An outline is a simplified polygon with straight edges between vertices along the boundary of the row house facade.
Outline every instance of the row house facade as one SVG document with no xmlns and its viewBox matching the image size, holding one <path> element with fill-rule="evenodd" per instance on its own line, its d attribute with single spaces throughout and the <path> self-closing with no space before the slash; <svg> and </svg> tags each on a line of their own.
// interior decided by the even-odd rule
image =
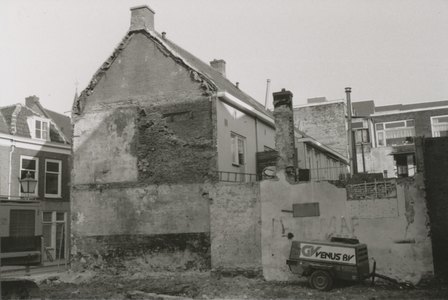
<svg viewBox="0 0 448 300">
<path fill-rule="evenodd" d="M 71 131 L 70 118 L 61 114 L 43 108 L 37 96 L 26 97 L 26 104 L 18 104 L 2 107 L 0 109 L 0 194 L 3 199 L 26 199 L 37 200 L 41 201 L 44 245 L 53 258 L 62 259 L 66 257 L 69 245 L 66 237 L 70 235 L 69 210 L 70 191 L 69 186 L 70 181 Z M 38 181 L 33 194 L 24 194 L 20 186 L 20 180 L 25 178 L 28 174 L 32 178 Z"/>
<path fill-rule="evenodd" d="M 413 176 L 416 171 L 414 136 L 435 137 L 442 137 L 448 135 L 448 100 L 435 101 L 407 104 L 400 104 L 381 106 L 374 106 L 374 100 L 353 102 L 354 117 L 352 123 L 353 136 L 356 144 L 356 160 L 358 172 L 381 173 L 388 177 L 406 177 Z"/>
<path fill-rule="evenodd" d="M 376 106 L 373 100 L 352 102 L 352 133 L 354 164 L 354 173 L 381 173 L 386 177 L 402 177 L 413 176 L 416 170 L 414 142 L 414 136 L 437 137 L 446 136 L 448 131 L 448 100 L 433 101 L 409 104 L 398 104 L 382 106 Z M 312 136 L 325 145 L 337 151 L 345 157 L 349 157 L 347 105 L 344 99 L 328 101 L 325 97 L 309 98 L 306 104 L 294 106 L 294 118 L 295 126 L 305 133 Z"/>
</svg>

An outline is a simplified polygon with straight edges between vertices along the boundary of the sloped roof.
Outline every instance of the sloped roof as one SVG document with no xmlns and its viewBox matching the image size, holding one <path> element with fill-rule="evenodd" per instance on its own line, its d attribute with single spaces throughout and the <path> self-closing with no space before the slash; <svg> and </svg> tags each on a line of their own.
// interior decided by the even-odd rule
<svg viewBox="0 0 448 300">
<path fill-rule="evenodd" d="M 7 124 L 5 119 L 1 111 L 0 112 L 0 133 L 10 134 L 9 133 L 9 132 Z"/>
<path fill-rule="evenodd" d="M 200 82 L 206 92 L 213 91 L 225 91 L 252 107 L 256 110 L 272 118 L 273 113 L 265 109 L 263 105 L 239 89 L 230 81 L 208 64 L 204 62 L 192 54 L 168 39 L 162 37 L 160 33 L 153 31 L 149 31 L 145 29 L 133 30 L 128 32 L 113 52 L 111 56 L 107 59 L 97 71 L 86 88 L 74 102 L 73 111 L 76 115 L 83 110 L 84 103 L 99 81 L 116 58 L 126 47 L 132 37 L 136 33 L 142 33 L 150 39 L 154 41 L 159 49 L 167 55 L 171 57 L 177 62 L 185 66 L 191 73 L 194 80 Z"/>
<path fill-rule="evenodd" d="M 71 122 L 70 118 L 66 116 L 61 114 L 47 109 L 43 107 L 37 97 L 37 100 L 33 102 L 31 106 L 28 107 L 33 110 L 39 114 L 47 118 L 52 119 L 55 124 L 57 128 L 54 128 L 59 131 L 60 130 L 65 137 L 65 138 L 68 143 L 71 139 Z"/>
<path fill-rule="evenodd" d="M 202 73 L 211 79 L 217 86 L 220 91 L 226 91 L 235 97 L 239 99 L 249 105 L 253 107 L 258 111 L 267 115 L 273 118 L 273 114 L 270 111 L 266 110 L 262 104 L 251 97 L 235 86 L 233 83 L 212 67 L 178 45 L 166 38 L 162 38 L 162 35 L 156 32 L 159 39 L 163 39 L 163 42 L 167 44 L 171 48 L 176 51 L 179 55 L 187 61 Z"/>
<path fill-rule="evenodd" d="M 45 110 L 49 116 L 57 125 L 61 130 L 67 138 L 69 142 L 71 139 L 72 132 L 71 131 L 71 121 L 69 117 L 53 111 L 46 109 Z"/>
<path fill-rule="evenodd" d="M 2 107 L 0 107 L 0 113 L 2 117 L 0 121 L 0 132 L 13 135 L 27 138 L 31 138 L 30 129 L 28 125 L 27 118 L 31 116 L 47 117 L 43 115 L 38 113 L 24 105 L 18 103 L 18 104 Z M 52 142 L 64 143 L 64 137 L 61 136 L 58 131 L 52 123 L 50 126 L 50 138 Z"/>
</svg>

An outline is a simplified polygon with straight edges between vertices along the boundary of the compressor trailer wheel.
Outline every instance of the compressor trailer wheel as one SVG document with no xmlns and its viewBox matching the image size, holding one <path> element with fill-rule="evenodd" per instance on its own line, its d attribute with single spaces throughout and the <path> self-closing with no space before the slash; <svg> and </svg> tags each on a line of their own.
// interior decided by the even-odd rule
<svg viewBox="0 0 448 300">
<path fill-rule="evenodd" d="M 310 284 L 312 288 L 323 291 L 327 291 L 330 290 L 333 284 L 333 280 L 331 276 L 328 271 L 322 270 L 315 270 L 312 274 L 310 278 Z"/>
</svg>

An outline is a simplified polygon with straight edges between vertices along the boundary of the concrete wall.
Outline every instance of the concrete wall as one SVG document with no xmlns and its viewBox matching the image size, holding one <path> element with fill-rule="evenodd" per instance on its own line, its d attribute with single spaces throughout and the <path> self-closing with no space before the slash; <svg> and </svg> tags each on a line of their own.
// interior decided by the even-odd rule
<svg viewBox="0 0 448 300">
<path fill-rule="evenodd" d="M 285 263 L 289 255 L 292 240 L 288 240 L 288 232 L 294 235 L 293 240 L 326 240 L 333 236 L 357 238 L 368 246 L 369 256 L 377 261 L 377 269 L 378 273 L 402 279 L 417 281 L 423 276 L 433 275 L 431 242 L 428 236 L 427 213 L 422 179 L 418 174 L 415 180 L 400 181 L 397 186 L 397 198 L 353 200 L 348 201 L 345 188 L 339 188 L 327 182 L 314 182 L 295 185 L 289 185 L 284 178 L 282 172 L 277 174 L 280 180 L 268 180 L 260 182 L 262 230 L 262 260 L 264 277 L 268 280 L 295 280 L 296 276 L 291 274 L 288 267 Z M 281 210 L 292 211 L 292 204 L 318 202 L 320 209 L 320 216 L 316 217 L 293 218 L 292 214 Z M 395 214 L 390 213 L 391 208 L 395 209 Z"/>
<path fill-rule="evenodd" d="M 348 142 L 347 138 L 346 117 L 346 104 L 342 101 L 337 101 L 331 102 L 318 103 L 314 105 L 307 105 L 294 107 L 294 124 L 308 135 L 341 154 L 348 157 L 347 146 Z"/>
<path fill-rule="evenodd" d="M 210 198 L 210 228 L 211 250 L 211 267 L 218 272 L 234 272 L 238 273 L 243 272 L 250 274 L 257 275 L 261 273 L 261 227 L 260 204 L 259 183 L 235 184 L 225 184 L 221 183 L 215 185 L 208 195 Z"/>
</svg>

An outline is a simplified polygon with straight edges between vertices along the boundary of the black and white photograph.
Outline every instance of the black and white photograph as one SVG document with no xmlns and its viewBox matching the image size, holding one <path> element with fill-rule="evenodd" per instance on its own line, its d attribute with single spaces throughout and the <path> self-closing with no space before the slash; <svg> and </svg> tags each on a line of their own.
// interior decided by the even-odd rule
<svg viewBox="0 0 448 300">
<path fill-rule="evenodd" d="M 13 0 L 1 0 L 0 7 L 0 191 L 1 299 L 369 299 L 448 299 L 448 112 L 448 0 L 437 0 Z"/>
</svg>

